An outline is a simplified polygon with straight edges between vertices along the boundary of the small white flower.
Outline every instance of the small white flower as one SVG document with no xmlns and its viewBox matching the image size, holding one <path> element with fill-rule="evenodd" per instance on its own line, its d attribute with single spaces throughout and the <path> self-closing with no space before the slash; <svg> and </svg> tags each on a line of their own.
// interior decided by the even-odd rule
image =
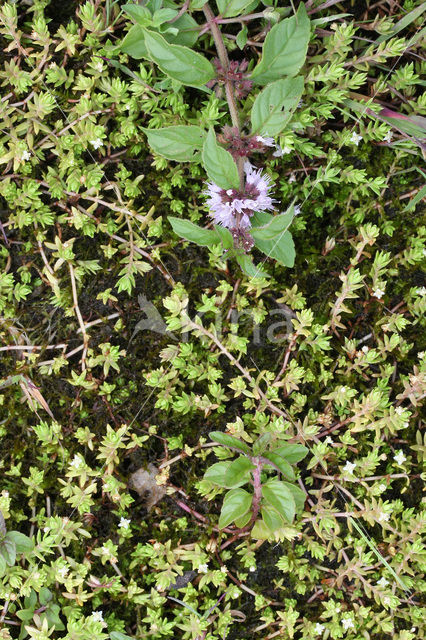
<svg viewBox="0 0 426 640">
<path fill-rule="evenodd" d="M 390 130 L 384 135 L 383 140 L 384 141 L 390 143 L 392 139 L 393 135 L 393 132 Z"/>
<path fill-rule="evenodd" d="M 98 70 L 100 72 L 104 71 L 103 70 L 103 63 L 104 62 L 100 61 L 95 65 L 96 70 Z"/>
<path fill-rule="evenodd" d="M 381 299 L 385 293 L 385 291 L 379 288 L 376 288 L 373 292 L 373 294 L 372 295 L 378 299 Z"/>
<path fill-rule="evenodd" d="M 382 493 L 387 490 L 387 486 L 386 485 L 382 483 L 383 484 L 380 484 L 378 488 L 381 493 Z"/>
<path fill-rule="evenodd" d="M 65 578 L 69 571 L 68 567 L 64 566 L 58 568 L 57 573 L 61 578 Z"/>
<path fill-rule="evenodd" d="M 103 613 L 102 609 L 97 611 L 94 611 L 91 616 L 95 621 L 100 622 L 104 622 Z"/>
<path fill-rule="evenodd" d="M 385 596 L 383 599 L 383 601 L 384 605 L 389 606 L 391 604 L 391 600 L 389 596 Z"/>
<path fill-rule="evenodd" d="M 208 571 L 208 564 L 206 563 L 202 563 L 204 564 L 200 564 L 198 568 L 198 573 L 207 573 Z"/>
<path fill-rule="evenodd" d="M 276 147 L 276 151 L 272 154 L 274 158 L 275 157 L 281 157 L 292 152 L 292 150 L 290 147 L 286 146 L 283 147 L 283 148 L 278 145 Z"/>
<path fill-rule="evenodd" d="M 317 634 L 322 634 L 325 629 L 325 626 L 320 623 L 316 623 L 316 624 L 314 628 L 314 632 Z"/>
<path fill-rule="evenodd" d="M 101 554 L 105 556 L 109 556 L 110 554 L 109 548 L 104 545 L 101 549 Z"/>
<path fill-rule="evenodd" d="M 96 150 L 103 146 L 104 145 L 103 141 L 99 138 L 90 141 L 90 143 L 93 147 Z"/>
<path fill-rule="evenodd" d="M 5 489 L 2 493 L 2 495 L 6 498 L 10 497 L 9 496 L 9 492 L 6 490 Z"/>
<path fill-rule="evenodd" d="M 226 565 L 222 565 L 220 570 L 221 570 L 222 573 L 227 574 L 227 570 Z"/>
<path fill-rule="evenodd" d="M 377 582 L 377 585 L 384 589 L 389 583 L 387 579 L 383 577 Z"/>
<path fill-rule="evenodd" d="M 402 415 L 404 412 L 404 408 L 400 406 L 398 406 L 397 408 L 396 406 L 395 413 L 398 415 Z"/>
<path fill-rule="evenodd" d="M 356 467 L 356 463 L 352 463 L 348 461 L 343 468 L 343 471 L 348 474 L 353 475 L 354 470 Z"/>
<path fill-rule="evenodd" d="M 388 522 L 390 518 L 390 514 L 385 512 L 380 512 L 378 520 L 380 521 L 378 522 Z"/>
<path fill-rule="evenodd" d="M 398 465 L 402 465 L 407 459 L 402 450 L 399 450 L 395 456 L 394 455 L 394 460 L 396 461 Z"/>
<path fill-rule="evenodd" d="M 351 136 L 350 141 L 351 142 L 357 146 L 358 146 L 360 141 L 362 140 L 362 136 L 353 131 Z"/>
<path fill-rule="evenodd" d="M 251 572 L 255 572 L 256 570 L 256 566 L 250 566 L 249 571 Z"/>
<path fill-rule="evenodd" d="M 43 528 L 43 532 L 48 533 L 50 531 L 50 527 L 47 526 Z"/>
<path fill-rule="evenodd" d="M 301 206 L 299 205 L 295 205 L 294 208 L 294 216 L 300 215 L 301 211 Z"/>
<path fill-rule="evenodd" d="M 425 356 L 425 354 L 426 352 L 423 351 L 418 353 L 418 357 L 419 359 L 423 359 Z"/>
<path fill-rule="evenodd" d="M 129 527 L 131 520 L 123 517 L 121 517 L 118 527 L 125 529 L 129 529 Z"/>
<path fill-rule="evenodd" d="M 343 386 L 340 388 L 340 392 L 344 394 L 345 393 L 347 392 L 347 387 Z"/>
<path fill-rule="evenodd" d="M 26 150 L 24 151 L 23 151 L 20 159 L 22 163 L 23 162 L 28 161 L 31 157 L 31 153 L 27 150 Z"/>
<path fill-rule="evenodd" d="M 362 352 L 366 354 L 367 352 L 368 354 L 369 348 L 367 345 L 364 345 L 361 350 L 362 350 Z"/>
<path fill-rule="evenodd" d="M 426 287 L 421 287 L 416 289 L 416 293 L 421 296 L 425 296 L 426 294 Z"/>
<path fill-rule="evenodd" d="M 409 422 L 407 421 L 405 421 L 402 426 L 402 428 L 408 428 L 409 424 Z"/>
<path fill-rule="evenodd" d="M 289 183 L 292 183 L 296 181 L 296 177 L 294 173 L 292 173 L 289 177 Z"/>
<path fill-rule="evenodd" d="M 354 628 L 354 624 L 352 618 L 342 618 L 342 624 L 345 630 L 345 631 L 351 628 Z"/>
<path fill-rule="evenodd" d="M 81 458 L 76 454 L 71 462 L 69 463 L 71 467 L 78 468 L 81 466 L 82 462 Z"/>
<path fill-rule="evenodd" d="M 266 146 L 272 147 L 275 146 L 275 142 L 273 138 L 271 137 L 256 136 L 256 140 Z"/>
<path fill-rule="evenodd" d="M 329 436 L 327 436 L 324 442 L 326 444 L 332 445 L 333 443 L 333 441 L 331 437 Z"/>
</svg>

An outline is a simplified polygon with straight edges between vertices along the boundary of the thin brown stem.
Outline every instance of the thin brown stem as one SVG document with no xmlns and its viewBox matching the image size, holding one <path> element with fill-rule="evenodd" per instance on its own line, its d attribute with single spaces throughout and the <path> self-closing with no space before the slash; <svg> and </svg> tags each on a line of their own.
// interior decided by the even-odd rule
<svg viewBox="0 0 426 640">
<path fill-rule="evenodd" d="M 79 306 L 78 299 L 76 284 L 75 278 L 74 269 L 71 263 L 69 263 L 69 268 L 71 283 L 73 299 L 74 305 L 73 305 L 83 337 L 84 347 L 81 361 L 83 371 L 85 368 L 85 359 L 87 351 L 89 338 Z"/>
</svg>

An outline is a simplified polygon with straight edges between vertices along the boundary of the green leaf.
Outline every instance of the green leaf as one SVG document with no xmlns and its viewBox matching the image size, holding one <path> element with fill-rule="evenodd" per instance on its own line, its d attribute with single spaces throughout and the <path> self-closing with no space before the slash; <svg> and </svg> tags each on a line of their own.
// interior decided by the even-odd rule
<svg viewBox="0 0 426 640">
<path fill-rule="evenodd" d="M 250 520 L 252 514 L 249 510 L 248 512 L 239 518 L 235 519 L 235 523 L 236 527 L 241 528 L 242 528 L 247 525 Z"/>
<path fill-rule="evenodd" d="M 42 587 L 39 596 L 40 604 L 45 605 L 46 605 L 52 600 L 53 596 L 52 592 L 46 587 Z"/>
<path fill-rule="evenodd" d="M 189 162 L 195 160 L 195 154 L 201 150 L 205 136 L 205 131 L 200 127 L 191 125 L 189 126 L 178 125 L 157 129 L 151 129 L 143 128 L 144 133 L 147 135 L 150 147 L 157 153 L 171 160 L 179 162 Z"/>
<path fill-rule="evenodd" d="M 214 431 L 209 433 L 211 440 L 223 445 L 224 446 L 236 449 L 250 456 L 251 451 L 247 444 L 241 441 L 235 437 L 225 433 L 221 432 Z"/>
<path fill-rule="evenodd" d="M 20 619 L 25 622 L 27 622 L 31 621 L 34 615 L 34 609 L 24 609 L 16 612 L 16 616 Z"/>
<path fill-rule="evenodd" d="M 160 27 L 163 23 L 166 23 L 174 18 L 178 15 L 178 11 L 174 9 L 168 8 L 163 8 L 154 12 L 152 19 L 154 27 L 156 28 Z"/>
<path fill-rule="evenodd" d="M 285 19 L 273 26 L 265 39 L 261 60 L 252 72 L 251 77 L 256 83 L 266 84 L 285 76 L 296 76 L 305 62 L 310 33 L 310 22 L 304 4 L 300 4 L 296 15 Z"/>
<path fill-rule="evenodd" d="M 0 538 L 6 534 L 7 530 L 4 517 L 1 511 L 0 512 Z"/>
<path fill-rule="evenodd" d="M 216 463 L 209 467 L 205 473 L 203 479 L 218 485 L 225 488 L 231 488 L 226 485 L 224 481 L 225 475 L 231 463 L 229 462 L 222 462 Z"/>
<path fill-rule="evenodd" d="M 166 40 L 172 44 L 177 44 L 188 47 L 193 47 L 198 38 L 199 30 L 199 25 L 189 13 L 184 13 L 181 17 L 176 20 L 171 26 L 179 31 L 176 35 L 166 32 L 163 34 Z M 176 6 L 172 3 L 165 2 L 165 6 Z"/>
<path fill-rule="evenodd" d="M 217 75 L 213 66 L 206 58 L 187 47 L 169 44 L 164 37 L 157 33 L 151 31 L 145 30 L 145 44 L 148 50 L 149 56 L 158 66 L 161 70 L 172 78 L 180 82 L 185 85 L 195 87 L 201 87 Z"/>
<path fill-rule="evenodd" d="M 256 98 L 251 111 L 251 120 L 253 133 L 262 135 L 277 136 L 284 128 L 291 117 L 293 111 L 297 106 L 303 92 L 304 81 L 302 76 L 298 76 L 294 78 L 286 78 L 278 80 L 270 84 L 262 90 Z"/>
<path fill-rule="evenodd" d="M 275 235 L 275 224 L 279 225 L 283 222 L 282 218 L 275 223 L 272 218 L 280 218 L 280 216 L 273 216 L 265 212 L 258 212 L 253 215 L 252 220 L 254 224 L 250 231 L 255 239 L 255 246 L 267 256 L 275 259 L 283 265 L 289 267 L 293 267 L 295 258 L 295 248 L 291 233 L 288 231 L 282 232 L 272 239 L 264 239 L 262 230 L 259 235 L 259 226 L 268 226 L 268 231 L 271 235 Z M 271 228 L 267 225 L 272 224 Z M 262 237 L 255 237 L 255 235 L 260 236 Z M 283 216 L 289 214 L 282 214 Z"/>
<path fill-rule="evenodd" d="M 292 493 L 286 484 L 277 480 L 270 480 L 262 486 L 262 495 L 265 500 L 280 513 L 287 522 L 292 523 L 296 510 L 295 501 Z"/>
<path fill-rule="evenodd" d="M 230 153 L 226 150 L 218 145 L 214 131 L 211 127 L 203 144 L 202 158 L 204 167 L 210 179 L 217 185 L 223 189 L 240 189 L 239 176 L 237 166 Z"/>
<path fill-rule="evenodd" d="M 290 464 L 285 459 L 278 455 L 274 452 L 268 452 L 264 453 L 262 457 L 272 462 L 275 467 L 279 469 L 279 471 L 285 475 L 287 479 L 291 480 L 295 480 L 295 475 L 293 470 Z"/>
<path fill-rule="evenodd" d="M 220 243 L 221 239 L 218 233 L 214 230 L 205 229 L 187 220 L 186 220 L 170 216 L 168 218 L 175 233 L 181 237 L 200 246 L 211 246 Z"/>
<path fill-rule="evenodd" d="M 11 531 L 6 534 L 6 539 L 7 539 L 13 542 L 16 548 L 16 553 L 22 553 L 32 551 L 34 547 L 34 543 L 32 539 L 25 535 L 17 531 Z"/>
<path fill-rule="evenodd" d="M 230 491 L 225 496 L 218 524 L 221 529 L 228 526 L 233 521 L 242 517 L 249 511 L 252 501 L 252 495 L 243 489 L 238 488 Z"/>
<path fill-rule="evenodd" d="M 128 14 L 135 22 L 137 24 L 145 27 L 150 25 L 152 22 L 152 17 L 151 12 L 147 8 L 137 4 L 124 4 L 121 8 L 124 12 Z"/>
<path fill-rule="evenodd" d="M 285 525 L 285 523 L 282 517 L 276 509 L 269 505 L 262 506 L 260 511 L 264 522 L 267 527 L 273 532 L 279 529 Z"/>
<path fill-rule="evenodd" d="M 267 540 L 271 538 L 271 532 L 265 523 L 263 519 L 257 519 L 252 529 L 250 534 L 253 539 L 260 540 Z"/>
<path fill-rule="evenodd" d="M 424 185 L 417 194 L 413 197 L 402 211 L 402 213 L 404 213 L 410 210 L 413 210 L 419 202 L 426 198 L 426 185 Z"/>
<path fill-rule="evenodd" d="M 121 43 L 120 50 L 136 59 L 144 58 L 148 58 L 148 51 L 145 42 L 145 31 L 140 25 L 134 25 L 129 31 Z"/>
<path fill-rule="evenodd" d="M 4 559 L 8 566 L 14 566 L 16 559 L 16 546 L 14 542 L 6 537 L 0 542 L 0 553 Z"/>
<path fill-rule="evenodd" d="M 24 604 L 25 608 L 34 610 L 37 606 L 38 598 L 36 592 L 32 589 L 28 597 L 27 595 L 24 600 Z"/>
<path fill-rule="evenodd" d="M 235 256 L 237 262 L 240 266 L 243 272 L 251 278 L 269 278 L 270 276 L 267 272 L 263 270 L 261 266 L 255 265 L 251 256 L 247 254 L 240 254 Z"/>
<path fill-rule="evenodd" d="M 121 632 L 117 631 L 114 631 L 110 632 L 110 639 L 113 640 L 133 640 L 129 636 Z"/>
<path fill-rule="evenodd" d="M 250 471 L 256 468 L 247 457 L 237 457 L 229 466 L 225 474 L 224 479 L 225 486 L 232 488 L 246 483 L 250 478 Z"/>
<path fill-rule="evenodd" d="M 253 4 L 253 0 L 216 0 L 219 11 L 222 16 L 226 18 L 230 17 L 234 17 L 243 13 L 248 6 Z"/>
<path fill-rule="evenodd" d="M 292 494 L 295 502 L 296 508 L 296 512 L 302 512 L 307 498 L 307 497 L 304 491 L 297 486 L 293 484 L 283 481 L 283 484 L 288 487 Z"/>
<path fill-rule="evenodd" d="M 197 23 L 190 15 L 185 14 L 173 23 L 173 26 L 179 33 L 167 32 L 162 34 L 165 39 L 168 43 L 182 45 L 186 47 L 192 47 L 198 38 Z M 149 58 L 148 50 L 145 43 L 145 29 L 138 24 L 132 26 L 120 45 L 120 49 L 125 53 L 136 59 Z M 133 7 L 138 5 L 129 5 Z"/>
<path fill-rule="evenodd" d="M 276 240 L 289 229 L 294 217 L 293 207 L 292 206 L 288 212 L 274 216 L 267 213 L 265 217 L 265 212 L 258 212 L 253 215 L 251 233 L 255 239 L 264 240 Z M 257 223 L 263 218 L 264 223 L 260 225 Z"/>
<path fill-rule="evenodd" d="M 5 574 L 7 566 L 6 560 L 5 559 L 1 553 L 1 550 L 0 553 L 0 577 L 1 577 Z"/>
<path fill-rule="evenodd" d="M 274 450 L 274 453 L 282 457 L 286 460 L 291 464 L 295 464 L 305 458 L 309 451 L 306 447 L 300 444 L 286 444 Z"/>
<path fill-rule="evenodd" d="M 260 455 L 264 452 L 271 441 L 273 436 L 271 432 L 266 432 L 257 438 L 252 447 L 253 453 L 255 455 Z"/>
<path fill-rule="evenodd" d="M 219 225 L 215 225 L 214 228 L 216 232 L 220 238 L 221 243 L 224 249 L 232 249 L 233 247 L 233 239 L 232 235 L 229 230 Z"/>
<path fill-rule="evenodd" d="M 236 37 L 236 43 L 240 50 L 242 50 L 245 46 L 247 42 L 248 36 L 248 30 L 246 25 L 244 25 L 242 29 L 239 32 Z"/>
<path fill-rule="evenodd" d="M 49 626 L 55 626 L 55 630 L 64 630 L 65 627 L 60 618 L 59 615 L 61 612 L 59 605 L 55 604 L 50 604 L 45 613 L 47 619 L 49 623 Z"/>
</svg>

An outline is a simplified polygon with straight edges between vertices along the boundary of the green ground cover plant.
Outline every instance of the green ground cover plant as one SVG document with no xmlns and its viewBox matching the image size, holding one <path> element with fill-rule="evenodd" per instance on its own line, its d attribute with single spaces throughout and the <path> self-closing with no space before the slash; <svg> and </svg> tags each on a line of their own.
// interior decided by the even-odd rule
<svg viewBox="0 0 426 640">
<path fill-rule="evenodd" d="M 0 131 L 0 638 L 90 640 L 182 638 L 192 640 L 292 639 L 413 640 L 425 636 L 424 466 L 426 446 L 421 413 L 425 392 L 424 161 L 426 143 L 423 47 L 426 3 L 360 0 L 288 2 L 234 0 L 124 3 L 118 0 L 28 0 L 0 5 Z"/>
</svg>

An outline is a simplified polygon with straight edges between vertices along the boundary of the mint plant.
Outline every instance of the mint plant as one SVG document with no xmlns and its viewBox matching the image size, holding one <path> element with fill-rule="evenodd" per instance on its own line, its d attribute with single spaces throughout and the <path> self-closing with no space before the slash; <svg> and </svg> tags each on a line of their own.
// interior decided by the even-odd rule
<svg viewBox="0 0 426 640">
<path fill-rule="evenodd" d="M 188 11 L 187 5 L 179 13 L 173 3 L 151 0 L 143 6 L 128 4 L 122 8 L 136 22 L 121 44 L 121 50 L 137 58 L 145 58 L 153 62 L 171 81 L 171 86 L 178 84 L 208 92 L 214 88 L 219 97 L 224 89 L 232 126 L 225 125 L 220 132 L 194 125 L 180 125 L 144 130 L 150 146 L 154 152 L 176 162 L 201 162 L 210 180 L 206 192 L 209 215 L 214 224 L 214 230 L 208 231 L 188 221 L 169 216 L 173 229 L 180 237 L 200 245 L 212 247 L 218 243 L 229 257 L 234 257 L 249 276 L 267 276 L 261 268 L 255 268 L 248 254 L 254 246 L 266 256 L 275 258 L 280 264 L 290 267 L 294 265 L 295 251 L 290 228 L 296 211 L 292 203 L 284 213 L 270 214 L 278 208 L 270 193 L 272 186 L 271 179 L 252 164 L 253 157 L 283 154 L 275 139 L 289 123 L 303 93 L 304 82 L 299 73 L 305 61 L 310 34 L 310 22 L 303 2 L 295 15 L 282 19 L 271 27 L 264 40 L 262 54 L 253 69 L 253 62 L 230 60 L 218 25 L 222 22 L 240 22 L 245 25 L 258 18 L 260 14 L 249 14 L 259 5 L 258 1 L 218 2 L 219 16 L 215 16 L 207 2 L 192 2 L 189 6 L 189 12 L 202 11 L 207 22 L 202 30 Z M 211 62 L 202 54 L 192 49 L 198 38 L 198 32 L 212 35 L 218 57 Z M 268 8 L 260 16 L 278 21 L 281 14 Z M 244 26 L 237 42 L 243 48 L 248 26 Z M 192 34 L 192 40 L 188 43 L 188 34 Z"/>
<path fill-rule="evenodd" d="M 420 340 L 426 315 L 426 292 L 421 270 L 425 252 L 423 148 L 426 110 L 422 64 L 425 4 L 418 0 L 382 3 L 264 0 L 270 4 L 229 0 L 131 4 L 148 26 L 132 25 L 119 0 L 1 2 L 0 33 L 5 53 L 1 61 L 0 210 L 0 433 L 2 480 L 0 491 L 0 640 L 91 640 L 260 638 L 418 640 L 423 628 L 425 503 L 421 501 L 426 445 L 421 419 L 426 379 L 426 354 Z M 305 200 L 301 216 L 295 207 L 287 238 L 297 246 L 297 270 L 268 261 L 269 280 L 241 274 L 236 258 L 251 275 L 259 274 L 235 229 L 256 240 L 252 255 L 269 241 L 265 256 L 283 244 L 259 238 L 256 230 Z M 151 47 L 161 40 L 204 57 L 203 85 L 193 87 L 195 72 L 182 84 L 149 57 L 130 58 L 117 44 L 145 45 L 145 30 Z M 310 20 L 309 52 L 302 68 L 290 76 L 291 50 L 276 59 L 280 77 L 267 78 L 275 63 L 258 67 L 276 33 L 278 46 L 304 5 Z M 264 93 L 288 90 L 297 80 L 303 103 L 271 112 L 260 129 Z M 134 471 L 153 467 L 162 498 L 151 508 L 130 482 Z M 281 454 L 278 468 L 270 464 L 280 447 L 300 441 L 311 453 L 296 464 Z M 222 151 L 231 155 L 230 185 L 220 186 L 223 162 L 201 164 Z M 181 241 L 166 218 L 172 216 L 205 247 Z M 208 431 L 236 437 L 239 448 L 208 440 Z M 202 477 L 213 463 L 225 463 L 216 483 Z M 229 67 L 213 48 L 221 35 Z M 147 141 L 154 136 L 170 157 L 161 156 Z M 287 484 L 302 491 L 307 501 L 303 507 Z M 280 471 L 287 460 L 296 478 Z"/>
<path fill-rule="evenodd" d="M 246 443 L 231 435 L 220 432 L 210 432 L 211 439 L 239 455 L 232 462 L 226 461 L 215 463 L 204 473 L 204 481 L 227 490 L 225 494 L 219 520 L 219 528 L 224 529 L 233 523 L 240 533 L 251 531 L 252 537 L 259 539 L 268 539 L 277 535 L 284 528 L 292 523 L 296 514 L 302 511 L 307 495 L 295 484 L 296 476 L 292 465 L 304 459 L 308 452 L 307 448 L 300 444 L 274 443 L 272 434 L 268 432 L 258 437 L 251 447 Z M 250 484 L 250 488 L 241 488 Z"/>
</svg>

